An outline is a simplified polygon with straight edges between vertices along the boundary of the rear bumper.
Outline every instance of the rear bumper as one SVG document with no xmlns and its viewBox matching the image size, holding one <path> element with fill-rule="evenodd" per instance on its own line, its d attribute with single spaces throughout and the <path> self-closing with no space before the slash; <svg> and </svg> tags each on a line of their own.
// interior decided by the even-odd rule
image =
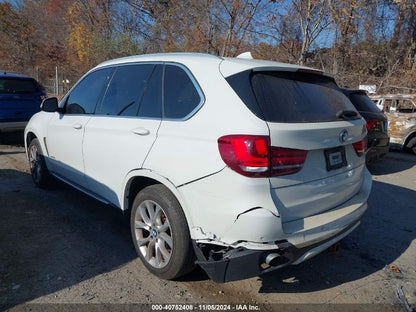
<svg viewBox="0 0 416 312">
<path fill-rule="evenodd" d="M 365 168 L 363 182 L 358 192 L 351 198 L 342 204 L 330 210 L 306 217 L 286 222 L 282 222 L 281 218 L 260 207 L 240 214 L 232 226 L 222 238 L 222 242 L 216 242 L 215 238 L 211 240 L 202 240 L 194 239 L 195 250 L 198 258 L 197 264 L 205 270 L 212 280 L 219 282 L 227 282 L 251 277 L 293 264 L 298 264 L 313 257 L 337 242 L 353 231 L 360 223 L 361 219 L 367 208 L 367 201 L 371 188 L 371 176 Z M 231 244 L 225 244 L 227 240 L 236 242 Z M 239 241 L 235 241 L 237 237 L 241 237 Z M 254 239 L 260 237 L 259 241 Z"/>
<path fill-rule="evenodd" d="M 385 146 L 383 147 L 374 147 L 369 149 L 366 156 L 366 160 L 367 164 L 375 161 L 380 160 L 385 157 L 389 150 L 390 146 Z"/>
<path fill-rule="evenodd" d="M 344 229 L 336 235 L 314 244 L 306 247 L 299 248 L 284 240 L 278 244 L 278 248 L 271 250 L 252 250 L 244 248 L 239 248 L 207 253 L 203 251 L 206 246 L 193 243 L 198 257 L 196 264 L 200 265 L 214 282 L 221 283 L 233 281 L 257 276 L 292 264 L 298 264 L 320 253 L 334 244 L 352 232 L 360 223 L 359 220 Z"/>
<path fill-rule="evenodd" d="M 369 163 L 383 158 L 387 153 L 390 147 L 390 139 L 387 134 L 371 137 L 369 137 L 368 144 L 368 151 L 366 155 L 366 162 Z"/>
</svg>

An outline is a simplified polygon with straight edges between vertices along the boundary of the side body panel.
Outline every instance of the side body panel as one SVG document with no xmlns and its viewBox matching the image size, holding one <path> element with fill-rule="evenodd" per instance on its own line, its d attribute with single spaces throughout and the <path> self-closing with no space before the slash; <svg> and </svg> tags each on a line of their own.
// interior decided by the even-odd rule
<svg viewBox="0 0 416 312">
<path fill-rule="evenodd" d="M 158 134 L 158 137 L 143 166 L 154 171 L 170 180 L 177 186 L 183 185 L 215 173 L 223 169 L 225 165 L 219 153 L 217 141 L 221 136 L 235 134 L 269 135 L 267 124 L 253 115 L 231 88 L 218 70 L 219 61 L 215 59 L 208 67 L 202 66 L 197 62 L 188 62 L 187 67 L 194 76 L 204 93 L 205 102 L 196 114 L 187 120 L 162 120 Z"/>
<path fill-rule="evenodd" d="M 24 133 L 24 136 L 26 151 L 29 144 L 28 140 L 28 133 L 38 138 L 40 144 L 45 157 L 45 160 L 49 169 L 51 166 L 48 147 L 45 143 L 46 143 L 48 128 L 48 124 L 51 119 L 54 118 L 55 113 L 47 113 L 42 111 L 32 116 L 32 117 L 26 126 Z"/>
<path fill-rule="evenodd" d="M 159 126 L 161 121 L 159 120 L 146 119 L 133 117 L 117 117 L 93 116 L 86 126 L 83 147 L 83 151 L 85 167 L 85 174 L 87 182 L 87 188 L 103 197 L 115 205 L 121 208 L 122 196 L 122 192 L 124 187 L 123 182 L 130 171 L 141 168 L 152 145 L 156 139 Z"/>
<path fill-rule="evenodd" d="M 84 174 L 83 147 L 82 148 L 83 142 L 85 127 L 91 117 L 90 115 L 63 115 L 55 112 L 48 125 L 48 128 L 46 140 L 50 162 L 50 170 L 77 185 L 82 187 L 86 187 L 86 182 Z"/>
</svg>

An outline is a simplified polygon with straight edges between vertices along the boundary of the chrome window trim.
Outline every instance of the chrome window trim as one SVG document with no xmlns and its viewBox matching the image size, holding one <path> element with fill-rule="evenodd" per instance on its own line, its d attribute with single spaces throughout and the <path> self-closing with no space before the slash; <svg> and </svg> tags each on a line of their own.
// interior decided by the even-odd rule
<svg viewBox="0 0 416 312">
<path fill-rule="evenodd" d="M 164 62 L 158 61 L 154 62 L 150 61 L 143 62 L 137 62 L 114 64 L 100 67 L 92 70 L 88 72 L 80 78 L 78 82 L 66 93 L 59 104 L 59 107 L 64 107 L 68 97 L 72 92 L 75 87 L 89 75 L 99 70 L 109 68 L 113 68 L 112 76 L 104 92 L 103 96 L 104 96 L 112 79 L 116 69 L 122 66 L 145 65 L 163 65 L 162 86 L 162 117 L 160 118 L 151 117 L 131 116 L 106 115 L 93 113 L 89 114 L 71 114 L 71 116 L 79 115 L 82 116 L 89 115 L 87 116 L 108 117 L 128 118 L 145 119 L 151 120 L 174 121 L 185 121 L 189 119 L 195 115 L 205 103 L 205 96 L 200 86 L 190 70 L 182 63 L 170 62 Z M 199 102 L 196 106 L 190 113 L 185 116 L 181 118 L 168 118 L 164 117 L 164 78 L 166 65 L 176 66 L 182 69 L 190 79 L 200 98 Z M 95 109 L 101 104 L 102 98 L 96 105 Z"/>
</svg>

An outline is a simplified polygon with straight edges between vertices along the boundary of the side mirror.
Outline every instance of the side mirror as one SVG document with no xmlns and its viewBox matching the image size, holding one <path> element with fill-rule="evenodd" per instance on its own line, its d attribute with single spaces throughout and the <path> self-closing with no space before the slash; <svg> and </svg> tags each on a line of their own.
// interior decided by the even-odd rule
<svg viewBox="0 0 416 312">
<path fill-rule="evenodd" d="M 44 100 L 41 105 L 41 110 L 47 112 L 57 112 L 58 110 L 58 101 L 56 97 L 52 97 Z"/>
</svg>

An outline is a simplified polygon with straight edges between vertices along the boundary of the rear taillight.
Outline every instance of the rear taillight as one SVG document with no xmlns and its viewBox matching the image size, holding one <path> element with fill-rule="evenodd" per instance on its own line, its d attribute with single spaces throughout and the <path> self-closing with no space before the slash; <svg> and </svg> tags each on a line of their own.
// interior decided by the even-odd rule
<svg viewBox="0 0 416 312">
<path fill-rule="evenodd" d="M 377 129 L 381 130 L 382 125 L 381 121 L 375 120 L 367 120 L 366 123 L 366 127 L 368 131 L 372 130 Z"/>
<path fill-rule="evenodd" d="M 225 136 L 218 139 L 219 151 L 224 162 L 233 170 L 245 176 L 256 177 L 264 177 L 269 175 L 269 150 L 270 140 L 268 136 L 233 135 Z"/>
<path fill-rule="evenodd" d="M 302 167 L 307 155 L 307 151 L 303 150 L 291 149 L 276 147 L 271 147 L 272 155 L 271 159 L 272 161 L 271 175 L 273 176 L 291 174 L 298 172 Z"/>
<path fill-rule="evenodd" d="M 353 143 L 353 146 L 358 157 L 360 157 L 364 155 L 366 151 L 367 147 L 367 136 L 365 136 L 362 140 L 357 142 Z"/>
<path fill-rule="evenodd" d="M 371 130 L 375 128 L 377 125 L 377 121 L 373 120 L 367 120 L 366 122 L 366 126 L 367 130 Z"/>
<path fill-rule="evenodd" d="M 233 170 L 247 177 L 266 177 L 290 174 L 297 172 L 303 167 L 307 152 L 301 150 L 276 147 L 270 146 L 270 136 L 237 135 L 224 136 L 218 139 L 219 151 L 224 162 Z"/>
</svg>

